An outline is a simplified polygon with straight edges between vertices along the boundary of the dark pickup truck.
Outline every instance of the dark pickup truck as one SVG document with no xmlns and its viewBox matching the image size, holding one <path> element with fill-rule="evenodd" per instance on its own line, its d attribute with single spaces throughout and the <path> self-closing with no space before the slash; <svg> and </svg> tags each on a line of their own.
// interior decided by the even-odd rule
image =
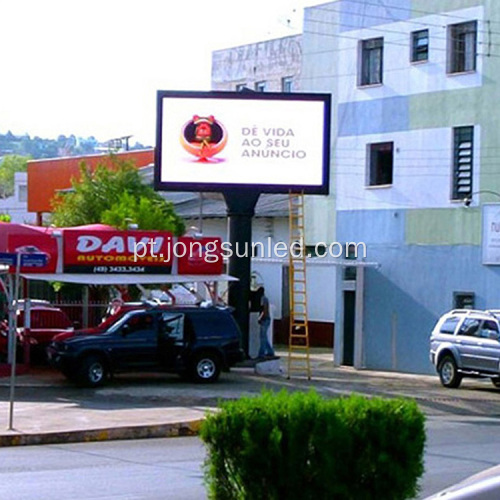
<svg viewBox="0 0 500 500">
<path fill-rule="evenodd" d="M 57 335 L 47 349 L 49 362 L 70 379 L 83 386 L 94 387 L 104 384 L 110 375 L 120 372 L 161 371 L 177 373 L 196 382 L 213 382 L 217 380 L 221 370 L 228 371 L 230 367 L 243 359 L 243 352 L 240 347 L 241 334 L 229 308 L 205 307 L 159 306 L 153 307 L 142 306 L 129 309 L 125 308 L 106 320 L 98 328 Z"/>
</svg>

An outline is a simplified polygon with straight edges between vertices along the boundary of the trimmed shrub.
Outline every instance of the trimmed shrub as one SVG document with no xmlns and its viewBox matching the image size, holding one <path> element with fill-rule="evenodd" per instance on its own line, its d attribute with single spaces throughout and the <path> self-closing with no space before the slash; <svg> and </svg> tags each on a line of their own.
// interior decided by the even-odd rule
<svg viewBox="0 0 500 500">
<path fill-rule="evenodd" d="M 335 499 L 378 500 L 413 498 L 418 492 L 418 480 L 423 472 L 423 456 L 425 440 L 425 418 L 415 402 L 404 399 L 369 399 L 358 396 L 328 400 L 313 392 L 281 393 L 263 392 L 259 397 L 221 403 L 220 412 L 207 416 L 201 428 L 200 435 L 207 447 L 208 453 L 205 465 L 205 478 L 210 498 L 220 500 Z"/>
</svg>

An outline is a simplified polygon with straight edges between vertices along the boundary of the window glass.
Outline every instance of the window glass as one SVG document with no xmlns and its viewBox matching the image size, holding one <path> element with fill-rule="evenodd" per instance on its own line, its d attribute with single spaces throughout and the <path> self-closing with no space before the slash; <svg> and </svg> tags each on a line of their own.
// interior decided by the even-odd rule
<svg viewBox="0 0 500 500">
<path fill-rule="evenodd" d="M 419 62 L 428 60 L 429 50 L 429 31 L 426 29 L 413 32 L 411 35 L 411 62 Z"/>
<path fill-rule="evenodd" d="M 459 318 L 450 318 L 446 320 L 445 320 L 440 329 L 440 333 L 447 334 L 454 334 L 457 325 L 459 320 Z"/>
<path fill-rule="evenodd" d="M 478 334 L 480 323 L 481 325 L 481 320 L 473 318 L 466 318 L 462 324 L 458 332 L 459 335 L 470 336 L 475 336 Z"/>
<path fill-rule="evenodd" d="M 260 81 L 262 82 L 257 82 L 255 85 L 255 91 L 260 92 L 265 92 L 266 90 L 266 82 L 264 81 Z"/>
<path fill-rule="evenodd" d="M 160 336 L 163 336 L 179 340 L 182 340 L 184 335 L 184 314 L 166 313 L 162 313 L 159 324 L 159 328 Z"/>
<path fill-rule="evenodd" d="M 473 144 L 474 126 L 464 126 L 462 127 L 455 127 L 453 130 L 454 149 L 453 154 L 453 186 L 452 199 L 457 200 L 462 200 L 472 194 L 473 162 Z"/>
<path fill-rule="evenodd" d="M 383 185 L 391 185 L 393 181 L 393 142 L 389 142 L 385 143 L 369 144 L 369 159 L 368 164 L 369 168 L 368 179 L 368 185 L 372 186 Z"/>
<path fill-rule="evenodd" d="M 448 53 L 448 73 L 458 73 L 472 71 L 476 70 L 477 40 L 477 21 L 470 21 L 449 26 L 448 33 L 448 44 L 449 48 Z"/>
<path fill-rule="evenodd" d="M 148 330 L 154 331 L 154 316 L 149 313 L 141 313 L 134 315 L 127 320 L 126 324 L 128 325 L 130 333 L 134 332 L 138 332 Z"/>
<path fill-rule="evenodd" d="M 498 340 L 498 332 L 499 334 L 498 326 L 496 322 L 492 320 L 485 320 L 483 323 L 479 332 L 479 337 Z"/>
<path fill-rule="evenodd" d="M 21 202 L 26 202 L 27 200 L 27 186 L 25 185 L 19 185 L 18 197 L 18 201 Z"/>
<path fill-rule="evenodd" d="M 361 72 L 360 77 L 360 85 L 367 85 L 382 84 L 383 67 L 383 37 L 361 41 L 361 63 L 360 68 Z"/>
<path fill-rule="evenodd" d="M 454 292 L 454 309 L 475 309 L 475 294 L 472 292 Z"/>
<path fill-rule="evenodd" d="M 293 81 L 292 77 L 286 77 L 282 78 L 282 92 L 288 93 L 292 92 L 292 89 Z"/>
</svg>

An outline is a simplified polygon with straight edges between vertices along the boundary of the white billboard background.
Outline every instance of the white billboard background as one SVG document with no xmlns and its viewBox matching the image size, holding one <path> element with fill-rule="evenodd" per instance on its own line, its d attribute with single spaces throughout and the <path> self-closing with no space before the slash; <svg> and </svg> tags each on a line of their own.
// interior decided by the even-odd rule
<svg viewBox="0 0 500 500">
<path fill-rule="evenodd" d="M 321 186 L 323 182 L 323 153 L 325 106 L 324 101 L 270 100 L 170 97 L 163 97 L 160 181 L 177 183 L 238 184 Z M 212 116 L 224 126 L 228 135 L 227 144 L 221 152 L 207 161 L 201 161 L 183 148 L 180 141 L 183 126 L 196 115 L 202 117 Z"/>
<path fill-rule="evenodd" d="M 482 248 L 483 264 L 490 265 L 500 265 L 500 204 L 485 204 L 482 208 L 483 231 L 482 234 Z"/>
</svg>

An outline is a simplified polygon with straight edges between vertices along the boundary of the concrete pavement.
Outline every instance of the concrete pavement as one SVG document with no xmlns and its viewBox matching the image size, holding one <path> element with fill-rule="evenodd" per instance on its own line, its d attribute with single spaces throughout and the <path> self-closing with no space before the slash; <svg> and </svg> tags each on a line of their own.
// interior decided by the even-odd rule
<svg viewBox="0 0 500 500">
<path fill-rule="evenodd" d="M 334 367 L 331 352 L 313 349 L 311 356 L 313 377 L 311 381 L 299 374 L 288 381 L 284 373 L 276 376 L 256 375 L 252 366 L 234 369 L 230 374 L 222 373 L 219 383 L 208 385 L 188 384 L 176 376 L 157 374 L 119 375 L 107 386 L 96 389 L 77 389 L 59 373 L 47 367 L 32 368 L 27 374 L 17 376 L 14 409 L 14 430 L 8 430 L 9 414 L 9 377 L 0 377 L 0 446 L 124 439 L 196 435 L 206 412 L 214 411 L 220 400 L 235 399 L 244 395 L 257 395 L 263 388 L 272 389 L 307 390 L 312 387 L 328 397 L 357 393 L 390 397 L 401 396 L 415 397 L 426 413 L 435 415 L 450 412 L 458 414 L 495 416 L 499 414 L 500 393 L 487 381 L 473 381 L 464 385 L 464 389 L 452 390 L 441 388 L 437 377 L 381 372 L 358 371 L 347 368 Z M 282 369 L 286 372 L 286 357 L 283 351 Z"/>
</svg>

